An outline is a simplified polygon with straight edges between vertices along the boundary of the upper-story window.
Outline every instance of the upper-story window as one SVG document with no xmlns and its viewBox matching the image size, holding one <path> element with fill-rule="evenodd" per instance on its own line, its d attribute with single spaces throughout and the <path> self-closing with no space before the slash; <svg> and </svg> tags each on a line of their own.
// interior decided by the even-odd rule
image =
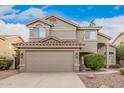
<svg viewBox="0 0 124 93">
<path fill-rule="evenodd" d="M 38 25 L 32 29 L 31 32 L 31 37 L 34 38 L 42 38 L 46 37 L 46 31 L 45 27 L 41 25 Z"/>
<path fill-rule="evenodd" d="M 97 40 L 97 32 L 95 31 L 85 31 L 84 34 L 84 40 L 93 41 L 93 40 Z"/>
<path fill-rule="evenodd" d="M 46 32 L 45 28 L 41 26 L 40 28 L 39 26 L 39 37 L 43 38 L 46 37 Z"/>
</svg>

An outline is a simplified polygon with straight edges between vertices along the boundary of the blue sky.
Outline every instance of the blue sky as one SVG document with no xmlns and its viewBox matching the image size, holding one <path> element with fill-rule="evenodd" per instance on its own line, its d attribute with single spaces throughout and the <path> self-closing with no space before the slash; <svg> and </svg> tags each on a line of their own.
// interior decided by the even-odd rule
<svg viewBox="0 0 124 93">
<path fill-rule="evenodd" d="M 36 18 L 41 18 L 47 15 L 55 14 L 59 15 L 80 25 L 81 26 L 87 26 L 91 20 L 95 20 L 96 24 L 104 27 L 103 28 L 101 31 L 102 32 L 113 37 L 117 35 L 119 33 L 123 31 L 124 31 L 124 10 L 124 6 L 114 5 L 107 5 L 109 6 L 103 5 L 96 5 L 98 6 L 92 5 L 56 5 L 58 6 L 53 5 L 49 6 L 41 5 L 28 5 L 6 6 L 2 6 L 1 4 L 0 9 L 0 34 L 15 34 L 20 35 L 24 38 L 28 38 L 28 30 L 25 26 L 26 23 Z"/>
<path fill-rule="evenodd" d="M 124 6 L 108 5 L 110 6 L 102 5 L 96 5 L 98 6 L 90 5 L 65 5 L 61 6 L 63 5 L 51 6 L 35 5 L 25 5 L 21 6 L 22 5 L 18 6 L 14 6 L 13 9 L 18 10 L 20 11 L 16 13 L 18 14 L 31 8 L 35 8 L 43 10 L 47 12 L 45 15 L 56 14 L 57 14 L 71 20 L 78 21 L 76 22 L 84 21 L 88 21 L 92 20 L 96 18 L 110 18 L 115 16 L 124 15 Z M 19 23 L 17 22 L 24 23 L 28 21 L 26 20 L 24 20 L 20 22 L 21 21 L 16 22 L 9 20 L 5 20 L 6 22 L 15 23 Z M 6 14 L 4 15 L 8 15 L 10 14 Z M 32 19 L 34 18 L 33 16 Z"/>
</svg>

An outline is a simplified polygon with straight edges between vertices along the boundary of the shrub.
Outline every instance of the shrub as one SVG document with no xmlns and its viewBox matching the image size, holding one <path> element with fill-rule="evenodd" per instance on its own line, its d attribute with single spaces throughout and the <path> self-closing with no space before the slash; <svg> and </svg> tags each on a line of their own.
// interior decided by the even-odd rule
<svg viewBox="0 0 124 93">
<path fill-rule="evenodd" d="M 118 64 L 114 64 L 116 65 L 111 65 L 108 67 L 113 68 L 118 68 L 122 67 Z"/>
<path fill-rule="evenodd" d="M 124 75 L 124 68 L 121 68 L 120 71 L 121 74 Z"/>
<path fill-rule="evenodd" d="M 98 54 L 87 54 L 89 55 L 85 55 L 84 58 L 84 63 L 87 68 L 91 68 L 91 70 L 97 70 L 103 67 L 104 67 L 104 63 L 105 59 L 104 55 Z"/>
<path fill-rule="evenodd" d="M 116 54 L 118 60 L 124 60 L 124 43 L 121 44 L 117 47 Z"/>
<path fill-rule="evenodd" d="M 12 64 L 12 60 L 1 60 L 0 63 L 0 70 L 8 70 Z"/>
</svg>

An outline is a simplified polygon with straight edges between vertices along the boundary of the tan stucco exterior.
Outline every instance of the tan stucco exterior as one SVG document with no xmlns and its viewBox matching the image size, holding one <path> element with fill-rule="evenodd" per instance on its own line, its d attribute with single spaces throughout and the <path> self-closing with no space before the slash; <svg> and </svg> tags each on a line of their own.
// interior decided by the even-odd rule
<svg viewBox="0 0 124 93">
<path fill-rule="evenodd" d="M 111 45 L 109 45 L 109 41 L 112 39 L 110 37 L 106 35 L 99 32 L 99 29 L 100 31 L 101 27 L 81 27 L 71 22 L 55 16 L 49 16 L 42 19 L 31 22 L 26 26 L 30 29 L 30 42 L 25 43 L 16 45 L 16 47 L 18 47 L 23 55 L 23 58 L 20 59 L 21 62 L 20 67 L 20 71 L 26 71 L 27 64 L 29 66 L 28 62 L 34 59 L 33 58 L 33 56 L 38 58 L 36 59 L 40 59 L 40 57 L 39 55 L 41 55 L 41 59 L 44 55 L 41 53 L 38 55 L 36 54 L 40 53 L 35 51 L 34 55 L 32 56 L 27 52 L 28 50 L 32 51 L 36 50 L 40 51 L 45 50 L 50 53 L 50 52 L 54 51 L 53 53 L 61 50 L 62 51 L 66 51 L 65 54 L 66 55 L 70 54 L 67 51 L 71 50 L 70 57 L 71 61 L 73 58 L 73 62 L 69 62 L 67 65 L 67 66 L 72 63 L 73 63 L 73 71 L 79 71 L 80 63 L 80 58 L 79 60 L 80 53 L 100 53 L 104 54 L 105 51 L 106 53 L 106 61 L 108 66 L 110 65 L 109 54 L 109 52 L 112 52 L 115 57 L 115 47 L 111 47 Z M 43 43 L 46 42 L 43 38 L 34 38 L 33 35 L 32 30 L 38 26 L 39 25 L 43 26 L 46 30 L 46 40 L 50 41 L 49 42 L 48 44 L 44 44 L 47 46 L 43 46 Z M 96 36 L 97 40 L 90 40 L 88 41 L 84 40 L 84 32 L 87 31 L 92 31 L 96 32 Z M 78 43 L 85 44 L 82 46 L 80 46 L 80 44 L 75 45 L 71 44 L 72 42 L 70 44 L 66 44 L 66 46 L 63 46 L 64 42 L 63 44 L 62 42 L 61 41 L 65 40 L 74 40 L 78 42 Z M 61 59 L 58 52 L 58 54 L 56 53 L 56 55 L 52 58 L 57 61 L 59 60 L 56 57 L 60 58 L 60 64 L 67 64 L 63 62 L 61 61 L 63 58 L 63 60 L 67 57 L 63 55 Z M 103 43 L 106 47 L 106 49 L 104 49 L 104 47 L 100 49 L 98 49 L 98 45 L 100 44 Z M 50 45 L 54 45 L 52 42 L 51 44 L 49 43 L 53 40 L 56 45 L 56 46 L 53 47 Z M 30 69 L 34 70 L 37 66 L 33 67 L 31 67 Z M 42 63 L 37 63 L 42 65 L 44 65 L 43 61 L 40 62 Z M 56 68 L 56 63 L 53 63 Z M 52 36 L 52 38 L 50 38 L 48 39 L 47 37 L 51 37 Z M 62 44 L 57 44 L 57 42 L 60 43 L 61 42 L 61 43 Z M 50 20 L 52 19 L 53 21 L 51 22 Z M 66 71 L 68 71 L 66 68 L 65 66 Z M 58 71 L 62 69 L 57 68 L 59 69 Z M 32 61 L 31 65 L 33 63 L 33 61 Z M 47 63 L 47 62 L 49 63 L 49 61 L 45 62 Z M 37 64 L 34 63 L 36 66 Z M 61 45 L 59 46 L 57 46 L 57 45 Z M 46 22 L 48 23 L 43 23 Z M 53 38 L 54 37 L 57 37 L 55 38 Z M 50 69 L 45 69 L 48 70 Z M 56 70 L 58 69 L 53 69 Z M 56 39 L 54 40 L 52 39 Z M 39 41 L 39 45 L 38 43 Z M 37 62 L 39 62 L 38 60 Z M 48 65 L 49 68 L 49 64 Z M 40 69 L 39 70 L 40 72 Z"/>
<path fill-rule="evenodd" d="M 26 50 L 21 50 L 21 54 L 22 53 L 24 54 L 22 58 L 20 58 L 21 63 L 20 66 L 20 71 L 40 71 L 45 72 L 58 71 L 56 72 L 61 71 L 71 71 L 78 72 L 79 70 L 79 59 L 77 57 L 79 56 L 75 57 L 75 56 L 78 52 L 79 55 L 79 50 L 77 49 L 78 50 L 70 49 L 55 49 L 57 50 L 53 49 L 37 49 L 39 50 L 33 49 L 28 49 Z M 35 64 L 35 65 L 36 66 L 32 66 L 34 65 L 34 62 L 33 64 L 34 60 L 39 63 L 40 61 L 40 64 Z M 44 66 L 41 70 L 40 67 L 41 67 Z M 47 63 L 51 62 L 50 63 L 50 64 Z M 30 65 L 31 67 L 28 66 Z M 40 51 L 42 52 L 39 52 Z M 57 62 L 59 63 L 56 63 Z M 37 66 L 38 65 L 40 66 Z"/>
<path fill-rule="evenodd" d="M 116 46 L 121 45 L 119 44 L 124 43 L 124 33 L 122 33 L 124 32 L 120 33 L 117 37 L 112 40 L 112 44 Z"/>
<path fill-rule="evenodd" d="M 0 57 L 4 57 L 6 59 L 13 59 L 14 55 L 15 57 L 16 52 L 15 51 L 15 47 L 11 44 L 15 43 L 19 43 L 23 42 L 22 38 L 18 36 L 14 35 L 1 35 L 0 37 L 2 37 L 0 40 Z M 3 38 L 3 39 L 2 40 L 2 38 Z"/>
<path fill-rule="evenodd" d="M 103 34 L 99 32 L 98 35 L 98 42 L 105 43 L 109 43 L 109 42 L 112 38 Z"/>
</svg>

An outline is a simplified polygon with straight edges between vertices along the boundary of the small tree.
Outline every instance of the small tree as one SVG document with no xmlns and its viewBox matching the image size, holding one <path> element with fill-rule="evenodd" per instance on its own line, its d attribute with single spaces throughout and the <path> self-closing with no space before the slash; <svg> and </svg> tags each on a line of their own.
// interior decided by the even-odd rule
<svg viewBox="0 0 124 93">
<path fill-rule="evenodd" d="M 18 50 L 17 48 L 15 49 L 16 55 L 17 56 L 21 55 L 20 54 L 19 48 Z"/>
<path fill-rule="evenodd" d="M 121 43 L 117 48 L 116 53 L 117 59 L 120 60 L 124 60 L 124 43 Z"/>
</svg>

